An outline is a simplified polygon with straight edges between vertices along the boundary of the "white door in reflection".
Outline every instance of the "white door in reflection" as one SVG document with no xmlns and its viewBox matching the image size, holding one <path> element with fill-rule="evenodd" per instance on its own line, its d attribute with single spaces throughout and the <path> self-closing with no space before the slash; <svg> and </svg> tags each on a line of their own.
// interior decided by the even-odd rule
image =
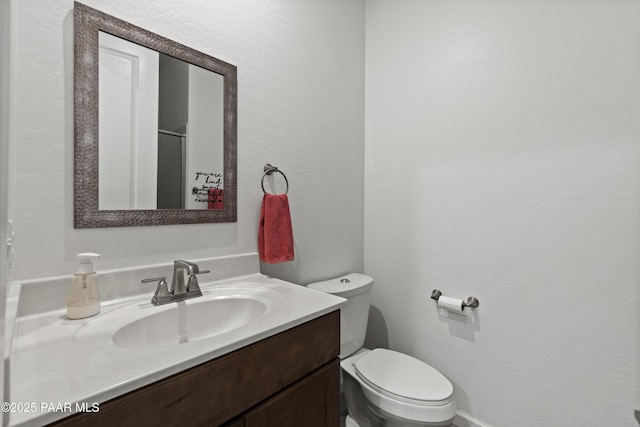
<svg viewBox="0 0 640 427">
<path fill-rule="evenodd" d="M 102 32 L 99 32 L 100 55 L 99 70 L 99 161 L 99 210 L 156 209 L 156 197 L 158 108 L 158 67 L 159 53 Z"/>
</svg>

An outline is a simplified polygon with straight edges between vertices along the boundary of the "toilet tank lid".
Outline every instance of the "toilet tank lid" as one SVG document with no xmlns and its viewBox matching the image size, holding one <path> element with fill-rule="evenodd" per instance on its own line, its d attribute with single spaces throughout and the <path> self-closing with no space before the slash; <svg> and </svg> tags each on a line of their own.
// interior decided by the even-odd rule
<svg viewBox="0 0 640 427">
<path fill-rule="evenodd" d="M 358 273 L 351 273 L 333 279 L 312 283 L 307 286 L 309 288 L 345 298 L 362 293 L 371 289 L 373 285 L 373 278 L 367 275 Z"/>
</svg>

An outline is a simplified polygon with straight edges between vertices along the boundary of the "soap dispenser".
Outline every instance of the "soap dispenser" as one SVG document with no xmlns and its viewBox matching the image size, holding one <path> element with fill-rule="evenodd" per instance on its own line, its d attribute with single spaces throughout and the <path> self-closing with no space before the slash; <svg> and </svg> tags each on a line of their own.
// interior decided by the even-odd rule
<svg viewBox="0 0 640 427">
<path fill-rule="evenodd" d="M 67 299 L 67 317 L 70 319 L 81 319 L 96 315 L 100 312 L 101 304 L 98 288 L 97 277 L 93 261 L 102 255 L 94 253 L 81 253 L 77 255 L 78 263 L 78 267 L 73 276 L 70 290 Z"/>
</svg>

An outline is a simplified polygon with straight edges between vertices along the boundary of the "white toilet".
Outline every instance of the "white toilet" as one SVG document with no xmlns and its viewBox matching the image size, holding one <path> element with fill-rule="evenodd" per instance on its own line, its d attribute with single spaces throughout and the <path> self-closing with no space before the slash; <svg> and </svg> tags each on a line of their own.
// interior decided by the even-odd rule
<svg viewBox="0 0 640 427">
<path fill-rule="evenodd" d="M 346 421 L 346 427 L 355 426 L 366 427 L 449 426 L 456 413 L 452 384 L 444 376 L 431 366 L 408 355 L 390 350 L 378 348 L 373 350 L 363 349 L 369 310 L 370 291 L 373 285 L 373 278 L 363 274 L 353 273 L 335 279 L 309 284 L 309 288 L 339 296 L 348 299 L 347 305 L 341 308 L 341 368 L 349 375 L 343 375 L 343 393 L 346 400 L 349 414 Z"/>
</svg>

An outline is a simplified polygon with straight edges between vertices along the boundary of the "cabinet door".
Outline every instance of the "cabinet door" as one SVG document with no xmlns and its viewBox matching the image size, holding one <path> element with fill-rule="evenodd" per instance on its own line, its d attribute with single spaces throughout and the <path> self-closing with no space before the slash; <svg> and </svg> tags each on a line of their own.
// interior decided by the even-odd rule
<svg viewBox="0 0 640 427">
<path fill-rule="evenodd" d="M 339 381 L 340 373 L 339 358 L 331 362 L 291 386 L 248 413 L 241 419 L 245 422 L 238 422 L 233 426 L 254 427 L 338 427 L 340 423 L 339 402 L 340 386 Z"/>
</svg>

